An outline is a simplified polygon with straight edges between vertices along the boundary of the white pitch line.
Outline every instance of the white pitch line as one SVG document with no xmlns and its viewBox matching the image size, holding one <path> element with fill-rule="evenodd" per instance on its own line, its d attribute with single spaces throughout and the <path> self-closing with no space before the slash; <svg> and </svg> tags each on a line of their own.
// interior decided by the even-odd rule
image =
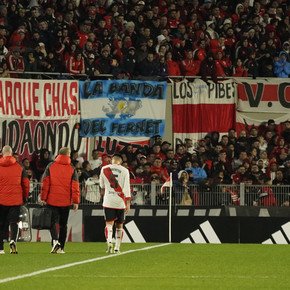
<svg viewBox="0 0 290 290">
<path fill-rule="evenodd" d="M 82 275 L 82 278 L 106 278 L 104 279 L 111 278 L 123 278 L 134 279 L 138 278 L 149 279 L 153 278 L 152 279 L 156 278 L 161 279 L 200 279 L 209 278 L 219 280 L 231 279 L 234 277 L 231 275 L 226 276 L 224 275 L 194 275 L 196 276 L 188 275 L 180 275 L 176 276 L 168 275 L 170 276 L 162 275 L 121 275 L 123 276 L 117 275 L 99 275 L 93 274 L 95 275 Z M 235 274 L 234 279 L 241 279 L 241 280 L 245 279 L 249 280 L 250 279 L 279 279 L 279 277 L 275 276 L 251 276 L 247 275 L 243 276 L 236 276 Z M 51 277 L 58 278 L 71 278 L 71 275 L 63 275 L 57 274 L 55 275 L 51 275 Z"/>
<path fill-rule="evenodd" d="M 103 260 L 120 256 L 140 251 L 144 251 L 156 248 L 165 246 L 170 245 L 170 243 L 166 243 L 164 244 L 156 245 L 142 248 L 138 249 L 131 250 L 124 252 L 119 253 L 121 254 L 109 255 L 103 256 L 86 260 L 71 263 L 45 269 L 25 274 L 12 277 L 5 278 L 0 280 L 0 284 L 26 278 L 29 277 L 36 276 L 41 274 L 58 270 L 76 266 L 84 264 L 91 263 L 96 261 Z"/>
</svg>

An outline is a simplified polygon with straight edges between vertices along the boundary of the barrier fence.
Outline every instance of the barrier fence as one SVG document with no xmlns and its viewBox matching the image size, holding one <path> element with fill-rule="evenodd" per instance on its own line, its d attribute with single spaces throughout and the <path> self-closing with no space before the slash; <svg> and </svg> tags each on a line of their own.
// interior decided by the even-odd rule
<svg viewBox="0 0 290 290">
<path fill-rule="evenodd" d="M 173 184 L 172 191 L 172 206 L 191 206 L 196 207 L 200 206 L 204 207 L 221 206 L 266 206 L 270 207 L 275 206 L 289 206 L 290 196 L 290 185 L 285 185 L 281 186 L 275 185 L 264 186 L 260 185 L 247 185 L 243 183 L 239 185 L 217 185 L 213 186 L 199 185 L 195 184 L 188 187 L 179 186 Z M 161 191 L 161 185 L 154 182 L 150 184 L 137 184 L 131 185 L 131 204 L 135 206 L 156 206 L 169 204 L 169 188 L 165 188 L 165 190 Z M 102 200 L 98 180 L 91 178 L 81 185 L 81 200 L 80 205 L 102 205 Z M 30 194 L 28 204 L 37 204 L 41 186 L 40 182 L 31 181 Z"/>
</svg>

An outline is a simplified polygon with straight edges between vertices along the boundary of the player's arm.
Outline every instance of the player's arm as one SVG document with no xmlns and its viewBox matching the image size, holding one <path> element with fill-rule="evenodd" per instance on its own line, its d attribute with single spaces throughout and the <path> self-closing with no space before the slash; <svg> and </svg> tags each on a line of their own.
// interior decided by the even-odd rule
<svg viewBox="0 0 290 290">
<path fill-rule="evenodd" d="M 71 186 L 72 197 L 73 207 L 73 208 L 75 211 L 78 210 L 78 206 L 80 202 L 80 187 L 78 179 L 78 175 L 75 169 L 73 171 Z"/>
<path fill-rule="evenodd" d="M 105 193 L 105 189 L 100 187 L 100 193 L 101 197 L 103 197 Z"/>
<path fill-rule="evenodd" d="M 100 195 L 103 196 L 104 196 L 105 190 L 105 185 L 104 176 L 103 169 L 102 167 L 100 174 L 99 181 L 100 191 Z"/>
<path fill-rule="evenodd" d="M 40 203 L 45 204 L 47 204 L 46 203 L 50 188 L 50 170 L 51 162 L 46 168 L 43 174 L 42 179 L 42 184 L 40 196 Z"/>
<path fill-rule="evenodd" d="M 22 190 L 23 200 L 25 203 L 27 199 L 29 194 L 30 186 L 30 182 L 27 175 L 26 171 L 23 168 L 22 173 L 21 182 Z"/>
<path fill-rule="evenodd" d="M 128 213 L 130 209 L 131 199 L 130 182 L 130 178 L 129 171 L 127 170 L 125 175 L 125 179 L 123 191 L 125 196 L 125 201 L 126 207 L 125 212 Z"/>
</svg>

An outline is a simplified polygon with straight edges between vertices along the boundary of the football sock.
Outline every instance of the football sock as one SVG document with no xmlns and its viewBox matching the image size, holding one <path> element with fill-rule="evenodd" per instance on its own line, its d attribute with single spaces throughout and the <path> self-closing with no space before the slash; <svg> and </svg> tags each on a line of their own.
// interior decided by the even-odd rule
<svg viewBox="0 0 290 290">
<path fill-rule="evenodd" d="M 116 228 L 116 235 L 115 233 L 116 237 L 116 240 L 115 249 L 118 250 L 120 249 L 121 242 L 123 237 L 123 228 Z"/>
<path fill-rule="evenodd" d="M 112 243 L 113 227 L 112 225 L 107 225 L 105 228 L 105 236 L 108 243 Z"/>
</svg>

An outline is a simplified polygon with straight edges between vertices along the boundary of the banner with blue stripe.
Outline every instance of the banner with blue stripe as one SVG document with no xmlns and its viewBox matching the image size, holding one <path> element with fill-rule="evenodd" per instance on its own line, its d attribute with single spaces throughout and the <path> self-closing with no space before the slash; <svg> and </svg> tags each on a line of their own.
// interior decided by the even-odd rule
<svg viewBox="0 0 290 290">
<path fill-rule="evenodd" d="M 108 136 L 145 137 L 151 137 L 157 135 L 163 136 L 165 125 L 166 91 L 167 82 L 124 80 L 96 80 L 94 81 L 80 81 L 79 89 L 80 93 L 81 123 L 80 135 L 83 137 Z"/>
</svg>

